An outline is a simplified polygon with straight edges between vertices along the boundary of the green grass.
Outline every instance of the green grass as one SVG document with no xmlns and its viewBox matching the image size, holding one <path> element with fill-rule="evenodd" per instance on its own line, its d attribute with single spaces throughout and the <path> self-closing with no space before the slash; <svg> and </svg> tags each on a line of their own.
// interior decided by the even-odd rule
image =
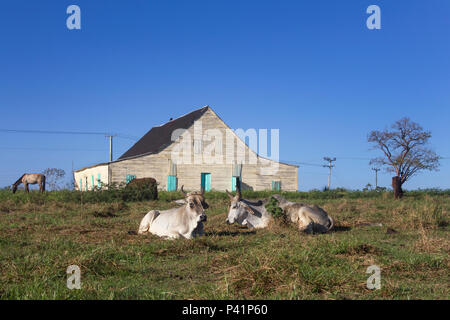
<svg viewBox="0 0 450 320">
<path fill-rule="evenodd" d="M 301 235 L 294 226 L 276 222 L 267 229 L 254 231 L 238 226 L 224 224 L 228 207 L 228 195 L 220 192 L 207 193 L 208 209 L 208 221 L 205 225 L 206 236 L 192 240 L 163 240 L 151 235 L 139 236 L 128 232 L 136 230 L 143 215 L 151 209 L 165 209 L 176 205 L 171 200 L 182 198 L 180 193 L 160 192 L 158 201 L 129 202 L 112 201 L 108 198 L 82 202 L 75 191 L 49 192 L 43 195 L 33 192 L 29 196 L 20 191 L 14 195 L 6 191 L 0 191 L 0 298 L 5 299 L 449 299 L 449 228 L 450 196 L 444 191 L 430 191 L 408 192 L 402 201 L 394 201 L 390 193 L 337 191 L 302 193 L 285 193 L 286 198 L 320 205 L 334 218 L 337 231 L 322 235 Z M 381 290 L 366 289 L 366 268 L 373 264 L 381 266 Z M 68 290 L 66 268 L 73 264 L 81 266 L 81 290 Z M 259 199 L 269 197 L 272 192 L 245 192 L 245 197 Z M 365 223 L 382 222 L 382 227 L 365 226 Z"/>
</svg>

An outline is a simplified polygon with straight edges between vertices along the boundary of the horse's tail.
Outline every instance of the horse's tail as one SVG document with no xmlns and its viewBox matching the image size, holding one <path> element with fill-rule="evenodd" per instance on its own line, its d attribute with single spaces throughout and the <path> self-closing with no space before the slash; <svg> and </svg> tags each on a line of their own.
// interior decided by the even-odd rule
<svg viewBox="0 0 450 320">
<path fill-rule="evenodd" d="M 42 186 L 41 189 L 42 187 L 42 192 L 46 191 L 45 190 L 46 182 L 46 176 L 42 174 L 42 178 L 41 182 Z"/>
</svg>

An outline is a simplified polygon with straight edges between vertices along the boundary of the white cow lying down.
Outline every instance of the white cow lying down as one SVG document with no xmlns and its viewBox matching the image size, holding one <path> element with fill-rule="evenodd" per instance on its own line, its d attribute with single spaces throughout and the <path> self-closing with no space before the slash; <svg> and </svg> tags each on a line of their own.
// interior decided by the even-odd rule
<svg viewBox="0 0 450 320">
<path fill-rule="evenodd" d="M 306 233 L 325 233 L 329 231 L 333 228 L 334 224 L 333 219 L 329 216 L 327 212 L 321 208 L 315 205 L 309 205 L 301 203 L 290 202 L 285 199 L 280 195 L 277 194 L 272 196 L 278 200 L 278 205 L 287 215 L 291 222 L 298 224 L 300 230 Z"/>
<path fill-rule="evenodd" d="M 308 233 L 324 233 L 330 231 L 334 225 L 333 219 L 321 208 L 317 206 L 291 202 L 278 195 L 273 195 L 274 198 L 278 200 L 278 205 L 285 213 L 291 222 L 296 223 L 301 231 Z M 242 199 L 238 182 L 236 186 L 237 191 L 235 196 L 226 191 L 230 198 L 230 206 L 226 222 L 229 224 L 237 223 L 252 228 L 258 229 L 267 227 L 272 219 L 272 215 L 266 210 L 265 205 L 269 200 L 254 202 L 248 200 Z"/>
<path fill-rule="evenodd" d="M 148 232 L 158 236 L 173 239 L 182 237 L 183 238 L 190 239 L 204 234 L 203 227 L 203 223 L 207 218 L 204 210 L 208 208 L 208 204 L 205 202 L 204 195 L 204 190 L 200 193 L 197 192 L 185 193 L 182 185 L 181 191 L 185 196 L 185 204 L 180 207 L 162 211 L 152 210 L 147 213 L 142 220 L 139 227 L 138 234 L 144 234 Z"/>
</svg>

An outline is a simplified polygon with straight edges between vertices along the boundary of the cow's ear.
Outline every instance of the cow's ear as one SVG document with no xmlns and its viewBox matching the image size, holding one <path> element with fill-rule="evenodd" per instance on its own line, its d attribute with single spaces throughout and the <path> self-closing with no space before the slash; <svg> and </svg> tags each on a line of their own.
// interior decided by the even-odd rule
<svg viewBox="0 0 450 320">
<path fill-rule="evenodd" d="M 175 200 L 175 204 L 176 203 L 180 205 L 183 205 L 187 203 L 185 199 L 178 199 L 180 200 Z"/>
</svg>

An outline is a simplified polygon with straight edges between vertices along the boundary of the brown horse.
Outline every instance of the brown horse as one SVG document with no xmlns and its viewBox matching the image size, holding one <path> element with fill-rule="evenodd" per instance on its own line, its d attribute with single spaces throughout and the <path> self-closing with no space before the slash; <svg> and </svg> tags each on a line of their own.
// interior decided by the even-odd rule
<svg viewBox="0 0 450 320">
<path fill-rule="evenodd" d="M 17 187 L 22 183 L 24 184 L 26 193 L 27 192 L 29 192 L 28 184 L 39 184 L 40 188 L 40 192 L 44 193 L 45 189 L 45 184 L 46 176 L 42 174 L 35 173 L 33 174 L 25 174 L 21 177 L 12 185 L 12 190 L 14 194 L 17 190 Z"/>
</svg>

